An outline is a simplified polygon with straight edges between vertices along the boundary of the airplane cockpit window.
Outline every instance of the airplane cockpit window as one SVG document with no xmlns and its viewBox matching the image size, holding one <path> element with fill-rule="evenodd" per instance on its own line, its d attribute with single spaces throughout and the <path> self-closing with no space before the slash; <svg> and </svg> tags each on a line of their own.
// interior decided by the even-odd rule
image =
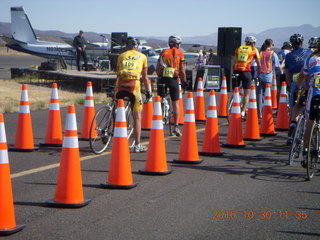
<svg viewBox="0 0 320 240">
<path fill-rule="evenodd" d="M 154 49 L 150 49 L 152 48 L 146 50 L 142 50 L 142 53 L 149 57 L 154 56 L 156 56 L 156 51 L 155 53 Z"/>
</svg>

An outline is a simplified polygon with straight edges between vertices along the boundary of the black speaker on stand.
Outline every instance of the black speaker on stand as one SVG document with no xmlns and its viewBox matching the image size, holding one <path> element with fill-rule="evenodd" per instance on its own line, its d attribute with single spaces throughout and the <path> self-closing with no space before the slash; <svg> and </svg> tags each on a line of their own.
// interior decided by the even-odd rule
<svg viewBox="0 0 320 240">
<path fill-rule="evenodd" d="M 125 46 L 126 40 L 128 36 L 127 32 L 112 32 L 111 35 L 111 53 L 110 57 L 111 67 L 113 70 L 116 70 L 116 67 L 118 56 L 122 53 Z"/>
<path fill-rule="evenodd" d="M 235 50 L 240 46 L 241 46 L 242 28 L 238 27 L 222 27 L 218 28 L 218 54 L 219 62 L 221 67 L 224 71 L 224 73 L 227 79 L 227 83 L 228 91 L 232 90 L 231 89 L 231 76 L 233 72 L 233 67 Z"/>
</svg>

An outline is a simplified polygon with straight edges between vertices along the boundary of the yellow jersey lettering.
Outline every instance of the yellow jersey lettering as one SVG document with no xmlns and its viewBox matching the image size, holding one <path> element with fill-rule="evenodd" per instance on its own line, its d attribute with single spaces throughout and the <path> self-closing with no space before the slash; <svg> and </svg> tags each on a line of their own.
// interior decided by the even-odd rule
<svg viewBox="0 0 320 240">
<path fill-rule="evenodd" d="M 174 77 L 175 69 L 170 67 L 166 67 L 168 68 L 164 68 L 163 71 L 163 77 L 172 78 Z"/>
<path fill-rule="evenodd" d="M 134 70 L 137 68 L 137 61 L 135 60 L 123 60 L 122 63 L 122 67 L 123 69 Z"/>
</svg>

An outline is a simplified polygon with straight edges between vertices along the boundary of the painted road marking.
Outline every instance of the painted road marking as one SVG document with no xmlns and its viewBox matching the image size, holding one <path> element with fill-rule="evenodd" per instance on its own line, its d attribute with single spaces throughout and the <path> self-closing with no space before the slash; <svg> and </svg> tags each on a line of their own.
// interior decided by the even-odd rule
<svg viewBox="0 0 320 240">
<path fill-rule="evenodd" d="M 60 166 L 60 163 L 56 163 L 52 164 L 44 166 L 38 168 L 34 168 L 29 170 L 22 171 L 17 173 L 11 174 L 11 179 L 12 179 L 37 173 L 52 169 L 56 168 Z M 93 159 L 111 154 L 111 151 L 107 151 L 109 152 L 105 152 L 99 155 L 93 155 L 81 157 L 80 160 L 81 162 Z M 197 129 L 196 132 L 200 132 L 205 130 L 205 128 L 199 128 L 201 129 Z M 177 137 L 175 136 L 169 136 L 165 138 L 166 140 Z M 145 145 L 149 143 L 149 141 L 144 141 L 146 142 L 142 142 L 142 145 Z M 220 124 L 223 125 L 225 124 Z"/>
</svg>

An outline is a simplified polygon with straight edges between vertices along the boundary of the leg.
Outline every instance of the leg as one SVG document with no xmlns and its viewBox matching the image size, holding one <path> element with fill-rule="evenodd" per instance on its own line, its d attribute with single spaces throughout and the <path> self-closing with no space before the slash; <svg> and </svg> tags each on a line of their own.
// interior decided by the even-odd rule
<svg viewBox="0 0 320 240">
<path fill-rule="evenodd" d="M 77 60 L 76 60 L 78 71 L 81 71 L 80 60 L 81 55 L 81 51 L 77 50 Z"/>
<path fill-rule="evenodd" d="M 240 111 L 245 112 L 246 112 L 249 101 L 250 89 L 244 89 L 244 96 L 242 110 Z"/>
<path fill-rule="evenodd" d="M 179 100 L 175 101 L 172 101 L 173 112 L 174 120 L 174 124 L 176 127 L 179 123 L 180 109 L 179 103 Z"/>
<path fill-rule="evenodd" d="M 134 125 L 134 133 L 135 143 L 138 144 L 140 143 L 141 135 L 141 111 L 137 111 L 139 112 L 133 112 L 132 115 L 133 113 Z"/>
<path fill-rule="evenodd" d="M 88 71 L 87 58 L 86 52 L 84 51 L 82 51 L 82 56 L 84 61 L 85 67 L 85 71 Z"/>
</svg>

